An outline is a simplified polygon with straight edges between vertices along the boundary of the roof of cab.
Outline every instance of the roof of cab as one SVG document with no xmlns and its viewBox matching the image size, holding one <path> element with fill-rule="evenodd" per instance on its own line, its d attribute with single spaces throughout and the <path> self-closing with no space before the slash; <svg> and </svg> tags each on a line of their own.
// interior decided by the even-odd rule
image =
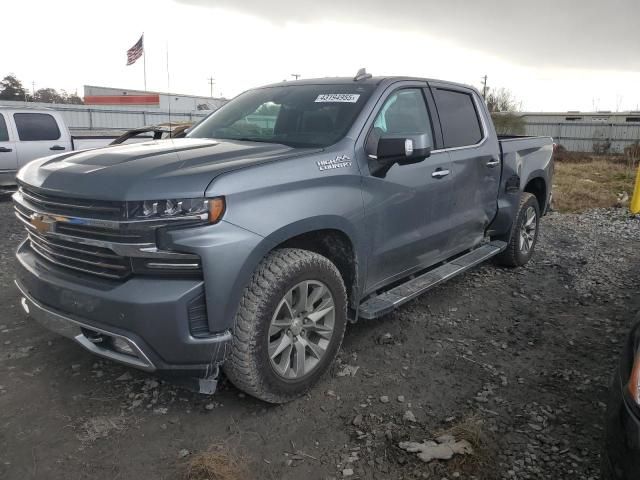
<svg viewBox="0 0 640 480">
<path fill-rule="evenodd" d="M 374 76 L 357 80 L 352 77 L 331 77 L 319 78 L 303 79 L 279 82 L 263 86 L 258 88 L 297 85 L 342 85 L 349 84 L 372 85 L 376 86 L 382 83 L 393 83 L 403 81 L 437 82 L 447 84 L 453 86 L 476 89 L 474 87 L 460 83 L 436 79 L 407 76 Z"/>
</svg>

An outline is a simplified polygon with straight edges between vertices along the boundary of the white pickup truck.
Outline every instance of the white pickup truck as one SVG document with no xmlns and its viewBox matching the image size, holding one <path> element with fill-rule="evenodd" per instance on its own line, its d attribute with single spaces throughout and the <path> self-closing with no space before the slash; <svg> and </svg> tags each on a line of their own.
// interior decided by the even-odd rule
<svg viewBox="0 0 640 480">
<path fill-rule="evenodd" d="M 8 107 L 0 106 L 0 187 L 13 186 L 16 182 L 15 177 L 18 170 L 32 160 L 66 151 L 97 148 L 108 145 L 118 135 L 110 136 L 84 136 L 76 137 L 71 135 L 60 113 L 54 110 L 23 107 Z"/>
</svg>

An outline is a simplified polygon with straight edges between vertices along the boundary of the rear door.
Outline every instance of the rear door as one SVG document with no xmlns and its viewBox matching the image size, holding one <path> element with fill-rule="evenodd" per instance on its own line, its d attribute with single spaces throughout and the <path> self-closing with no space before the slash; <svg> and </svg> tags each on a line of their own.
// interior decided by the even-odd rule
<svg viewBox="0 0 640 480">
<path fill-rule="evenodd" d="M 13 185 L 15 182 L 15 177 L 17 169 L 17 155 L 14 136 L 13 132 L 8 121 L 8 116 L 4 113 L 0 112 L 0 186 Z"/>
<path fill-rule="evenodd" d="M 431 87 L 440 119 L 445 150 L 449 154 L 452 166 L 450 219 L 452 232 L 448 244 L 451 252 L 458 253 L 477 245 L 483 240 L 485 231 L 497 212 L 497 200 L 501 171 L 499 147 L 495 133 L 489 128 L 490 120 L 485 117 L 485 110 L 480 102 L 483 102 L 475 91 L 467 88 L 432 82 Z"/>
<path fill-rule="evenodd" d="M 18 167 L 22 167 L 34 159 L 47 156 L 66 151 L 71 150 L 70 141 L 63 126 L 59 125 L 58 121 L 54 115 L 49 113 L 29 112 L 15 112 L 13 116 L 18 137 L 17 147 Z"/>
</svg>

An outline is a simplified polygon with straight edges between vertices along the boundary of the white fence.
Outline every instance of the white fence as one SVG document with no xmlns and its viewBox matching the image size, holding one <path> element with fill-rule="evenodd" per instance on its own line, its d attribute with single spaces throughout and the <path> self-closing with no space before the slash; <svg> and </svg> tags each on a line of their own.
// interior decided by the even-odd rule
<svg viewBox="0 0 640 480">
<path fill-rule="evenodd" d="M 598 114 L 565 114 L 559 115 L 522 113 L 526 135 L 552 136 L 555 142 L 562 145 L 569 151 L 604 153 L 623 153 L 625 149 L 636 142 L 640 142 L 640 114 L 634 113 Z"/>
<path fill-rule="evenodd" d="M 13 107 L 47 108 L 55 110 L 61 113 L 69 129 L 73 131 L 119 131 L 167 122 L 196 122 L 210 113 L 212 111 L 178 112 L 159 111 L 158 109 L 130 106 L 120 106 L 116 108 L 108 106 L 53 104 L 29 102 L 1 101 L 0 104 Z"/>
</svg>

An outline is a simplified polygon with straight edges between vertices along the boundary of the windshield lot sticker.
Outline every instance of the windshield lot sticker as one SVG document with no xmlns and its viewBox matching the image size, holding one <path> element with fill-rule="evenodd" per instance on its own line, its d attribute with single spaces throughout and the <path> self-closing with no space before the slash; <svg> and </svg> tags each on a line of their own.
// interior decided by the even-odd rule
<svg viewBox="0 0 640 480">
<path fill-rule="evenodd" d="M 348 156 L 344 155 L 338 155 L 335 159 L 331 160 L 321 160 L 316 162 L 318 167 L 320 171 L 322 171 L 340 168 L 350 167 L 352 164 L 351 160 Z"/>
<path fill-rule="evenodd" d="M 356 103 L 361 95 L 359 94 L 320 94 L 315 100 L 316 103 L 329 103 L 327 102 L 336 103 Z"/>
</svg>

